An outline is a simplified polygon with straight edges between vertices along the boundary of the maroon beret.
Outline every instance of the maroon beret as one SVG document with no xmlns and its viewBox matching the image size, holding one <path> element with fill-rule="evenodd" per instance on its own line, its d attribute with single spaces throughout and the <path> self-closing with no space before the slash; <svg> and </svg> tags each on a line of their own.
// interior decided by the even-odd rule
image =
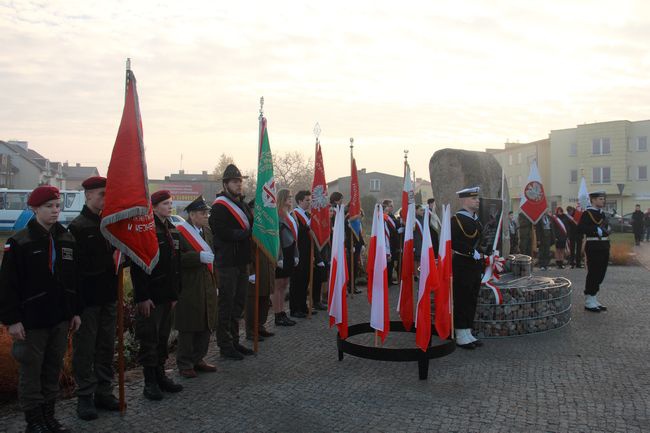
<svg viewBox="0 0 650 433">
<path fill-rule="evenodd" d="M 98 176 L 94 176 L 88 178 L 82 182 L 81 186 L 86 190 L 90 190 L 107 187 L 106 186 L 106 178 L 104 177 Z"/>
<path fill-rule="evenodd" d="M 151 194 L 151 199 L 152 205 L 156 205 L 161 202 L 171 198 L 171 192 L 168 190 L 160 190 Z"/>
<path fill-rule="evenodd" d="M 51 200 L 60 199 L 60 194 L 58 188 L 48 185 L 44 185 L 36 188 L 32 191 L 29 197 L 27 202 L 28 206 L 34 207 L 38 207 Z"/>
</svg>

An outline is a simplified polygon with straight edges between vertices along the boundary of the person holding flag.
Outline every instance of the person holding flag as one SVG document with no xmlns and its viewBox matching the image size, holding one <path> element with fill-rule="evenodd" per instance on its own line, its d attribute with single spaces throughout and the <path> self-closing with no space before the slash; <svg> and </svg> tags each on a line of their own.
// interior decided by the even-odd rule
<svg viewBox="0 0 650 433">
<path fill-rule="evenodd" d="M 394 208 L 393 201 L 389 199 L 382 200 L 383 218 L 386 232 L 389 242 L 388 248 L 390 256 L 388 267 L 388 280 L 389 284 L 396 284 L 398 280 L 393 280 L 393 268 L 397 272 L 398 276 L 400 271 L 398 268 L 399 258 L 401 250 L 400 239 L 400 234 L 404 232 L 404 229 L 394 214 Z"/>
<path fill-rule="evenodd" d="M 290 293 L 290 315 L 297 317 L 307 317 L 308 310 L 307 299 L 307 294 L 310 281 L 314 274 L 313 268 L 315 264 L 314 256 L 316 255 L 316 251 L 313 247 L 313 243 L 310 227 L 310 219 L 309 212 L 311 205 L 311 192 L 307 190 L 301 190 L 295 196 L 296 208 L 290 213 L 298 228 L 297 232 L 298 236 L 297 243 L 298 252 L 301 259 L 291 277 L 289 289 Z M 317 263 L 321 263 L 320 257 Z M 310 314 L 316 314 L 315 310 Z"/>
<path fill-rule="evenodd" d="M 254 351 L 239 343 L 239 320 L 242 318 L 245 306 L 249 279 L 248 266 L 251 261 L 251 229 L 253 222 L 253 217 L 247 204 L 244 200 L 242 180 L 246 178 L 234 164 L 230 164 L 225 168 L 222 178 L 223 191 L 217 195 L 212 207 L 209 219 L 209 225 L 214 237 L 215 259 L 219 281 L 217 339 L 221 357 L 227 359 L 242 360 L 244 355 L 252 355 Z"/>
<path fill-rule="evenodd" d="M 470 187 L 457 192 L 462 208 L 451 219 L 451 245 L 453 252 L 452 267 L 453 281 L 454 319 L 456 342 L 457 346 L 467 350 L 482 346 L 482 342 L 474 337 L 471 332 L 474 322 L 477 300 L 481 282 L 481 275 L 484 269 L 484 253 L 479 251 L 483 228 L 477 216 L 480 204 L 479 195 L 480 187 Z"/>
<path fill-rule="evenodd" d="M 210 336 L 216 325 L 217 295 L 217 283 L 214 269 L 213 236 L 208 224 L 209 212 L 210 208 L 205 201 L 203 196 L 199 196 L 186 207 L 187 220 L 175 224 L 180 236 L 180 256 L 182 284 L 175 313 L 174 325 L 178 332 L 178 344 L 176 361 L 180 376 L 187 378 L 197 377 L 197 372 L 217 372 L 217 367 L 203 360 L 208 351 Z"/>
</svg>

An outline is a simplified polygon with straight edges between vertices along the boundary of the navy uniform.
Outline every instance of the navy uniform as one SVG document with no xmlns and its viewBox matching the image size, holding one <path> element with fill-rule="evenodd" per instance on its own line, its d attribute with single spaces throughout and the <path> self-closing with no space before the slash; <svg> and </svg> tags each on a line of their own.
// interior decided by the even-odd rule
<svg viewBox="0 0 650 433">
<path fill-rule="evenodd" d="M 607 308 L 599 303 L 596 296 L 600 289 L 600 285 L 604 279 L 608 267 L 610 247 L 609 237 L 609 227 L 606 215 L 602 207 L 588 206 L 581 216 L 578 229 L 581 233 L 585 235 L 585 250 L 587 266 L 587 273 L 584 293 L 585 295 L 585 310 L 595 312 L 605 311 Z M 605 191 L 599 191 L 588 194 L 593 205 L 594 200 L 605 197 Z"/>
<path fill-rule="evenodd" d="M 114 247 L 105 239 L 100 230 L 100 209 L 92 209 L 86 204 L 79 215 L 71 222 L 68 228 L 74 237 L 77 245 L 78 257 L 78 279 L 84 307 L 81 317 L 82 325 L 74 337 L 73 369 L 77 388 L 77 414 L 81 419 L 90 420 L 97 418 L 96 407 L 114 411 L 119 410 L 119 401 L 112 395 L 114 373 L 113 366 L 116 326 L 117 278 L 114 260 Z M 102 195 L 106 185 L 106 178 L 97 176 L 86 179 L 82 184 L 85 191 L 95 191 Z"/>
<path fill-rule="evenodd" d="M 138 309 L 136 316 L 135 335 L 141 345 L 138 355 L 138 362 L 143 366 L 145 381 L 143 395 L 149 400 L 159 400 L 163 398 L 162 391 L 175 393 L 182 390 L 182 386 L 173 382 L 165 373 L 165 365 L 168 355 L 168 342 L 172 324 L 172 311 L 177 300 L 181 282 L 180 277 L 180 269 L 179 234 L 168 220 L 163 221 L 154 213 L 155 228 L 159 246 L 159 258 L 158 262 L 150 274 L 145 273 L 139 266 L 132 266 L 131 275 L 134 291 L 134 301 L 139 304 L 149 300 L 153 302 L 154 306 L 147 317 Z M 151 201 L 153 206 L 171 198 L 171 193 L 165 190 L 155 192 L 151 196 Z"/>
<path fill-rule="evenodd" d="M 459 347 L 467 349 L 472 349 L 483 344 L 470 333 L 473 326 L 478 294 L 480 289 L 482 274 L 484 270 L 483 261 L 483 254 L 479 251 L 483 228 L 476 214 L 468 209 L 460 209 L 451 219 L 451 238 L 453 254 L 452 260 L 454 308 L 454 321 L 456 342 Z M 478 187 L 462 189 L 457 192 L 459 198 L 478 197 L 479 191 Z"/>
<path fill-rule="evenodd" d="M 7 240 L 0 273 L 0 322 L 9 327 L 9 331 L 14 339 L 12 354 L 19 365 L 18 399 L 21 408 L 25 413 L 27 424 L 26 432 L 68 432 L 54 417 L 55 401 L 59 391 L 59 378 L 66 349 L 69 328 L 75 331 L 79 324 L 81 305 L 77 290 L 76 266 L 77 252 L 73 236 L 58 222 L 49 225 L 47 221 L 41 221 L 36 215 L 25 227 Z M 27 204 L 33 208 L 56 206 L 60 210 L 60 195 L 57 188 L 50 186 L 41 186 L 32 191 Z"/>
</svg>

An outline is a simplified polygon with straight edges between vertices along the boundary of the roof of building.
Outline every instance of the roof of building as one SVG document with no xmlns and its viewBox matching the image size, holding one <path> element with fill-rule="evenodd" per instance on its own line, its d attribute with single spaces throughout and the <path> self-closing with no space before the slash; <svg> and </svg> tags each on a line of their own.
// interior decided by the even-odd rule
<svg viewBox="0 0 650 433">
<path fill-rule="evenodd" d="M 63 164 L 63 172 L 67 180 L 84 180 L 92 176 L 98 176 L 99 174 L 97 167 L 91 166 L 81 166 L 79 163 L 73 166 L 65 164 Z"/>
</svg>

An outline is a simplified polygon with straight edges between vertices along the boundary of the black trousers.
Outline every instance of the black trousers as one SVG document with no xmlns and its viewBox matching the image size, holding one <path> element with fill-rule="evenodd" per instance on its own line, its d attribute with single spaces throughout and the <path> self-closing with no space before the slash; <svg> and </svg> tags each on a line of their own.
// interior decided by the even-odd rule
<svg viewBox="0 0 650 433">
<path fill-rule="evenodd" d="M 218 321 L 216 334 L 217 340 L 217 344 L 220 348 L 227 347 L 239 342 L 239 322 L 242 317 L 245 308 L 248 288 L 248 272 L 246 264 L 241 266 L 220 268 L 218 270 L 219 279 L 218 312 Z"/>
<path fill-rule="evenodd" d="M 587 266 L 587 273 L 584 294 L 587 295 L 596 295 L 600 289 L 600 285 L 604 279 L 607 270 L 609 258 L 609 249 L 610 245 L 609 241 L 586 241 L 585 251 Z"/>
<path fill-rule="evenodd" d="M 159 304 L 155 304 L 155 308 L 151 309 L 149 317 L 145 317 L 138 312 L 136 315 L 135 334 L 140 343 L 140 347 L 138 355 L 138 362 L 144 367 L 154 367 L 163 366 L 168 357 L 168 342 L 171 330 L 172 318 L 172 311 L 171 302 Z"/>
<path fill-rule="evenodd" d="M 574 235 L 569 238 L 570 260 L 570 265 L 580 266 L 582 261 L 582 247 L 583 237 L 582 233 L 577 235 Z"/>
<path fill-rule="evenodd" d="M 307 313 L 307 294 L 309 279 L 309 273 L 310 261 L 309 257 L 303 257 L 302 255 L 298 266 L 294 271 L 290 279 L 289 293 L 290 313 L 293 314 L 297 312 Z"/>
<path fill-rule="evenodd" d="M 474 318 L 476 313 L 477 299 L 480 287 L 482 269 L 480 263 L 470 258 L 454 255 L 452 261 L 453 282 L 454 310 L 454 327 L 458 329 L 469 329 L 473 328 Z"/>
</svg>

